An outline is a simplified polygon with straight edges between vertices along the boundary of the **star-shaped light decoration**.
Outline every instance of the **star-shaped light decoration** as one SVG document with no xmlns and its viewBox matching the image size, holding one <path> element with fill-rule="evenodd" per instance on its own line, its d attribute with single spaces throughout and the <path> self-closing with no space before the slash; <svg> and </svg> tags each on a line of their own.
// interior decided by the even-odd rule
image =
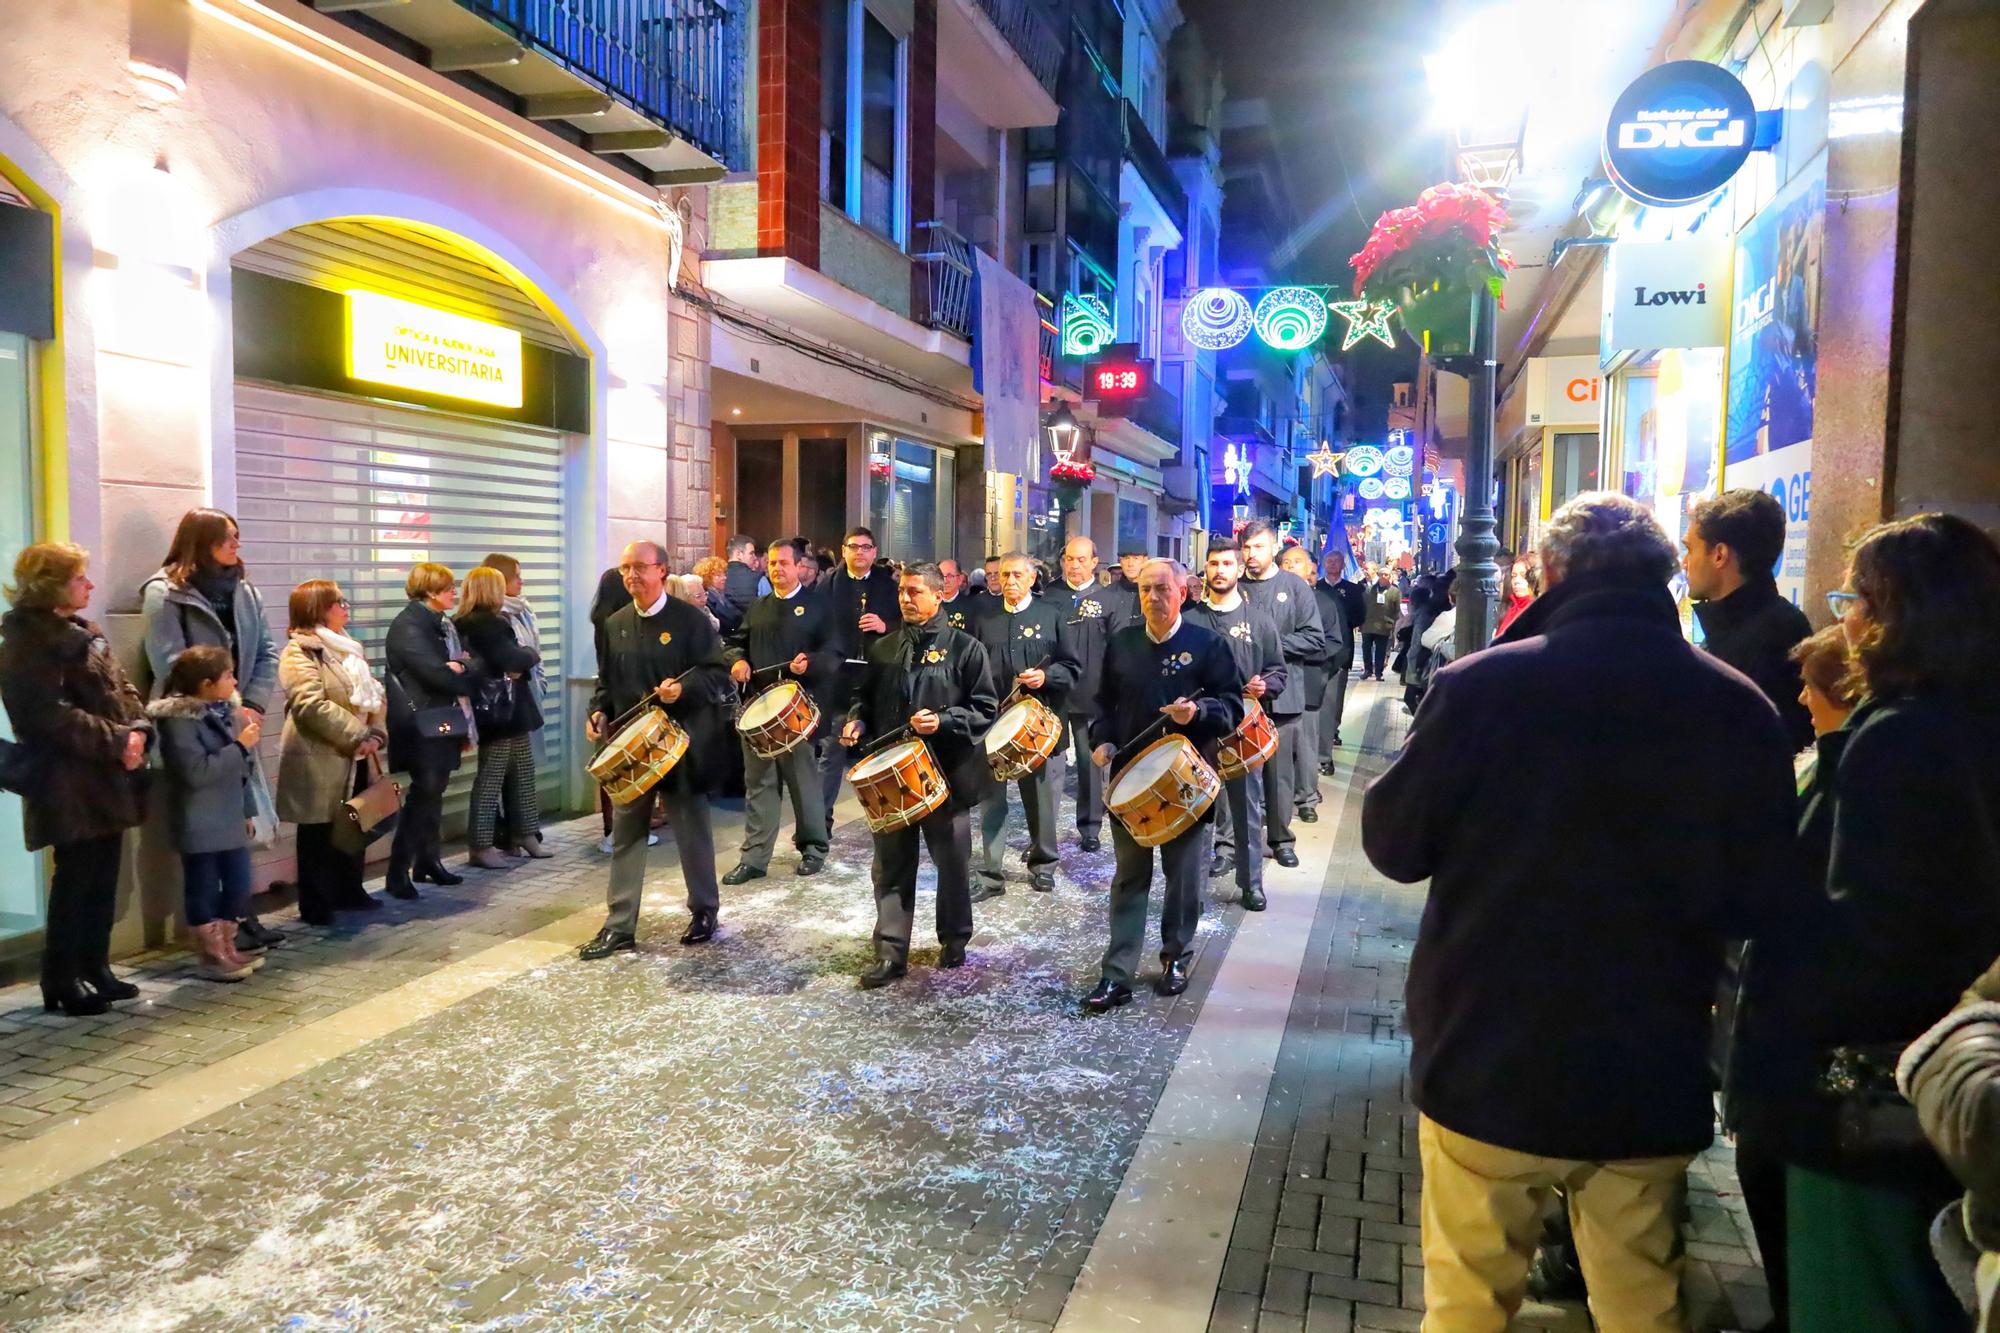
<svg viewBox="0 0 2000 1333">
<path fill-rule="evenodd" d="M 1359 299 L 1329 304 L 1329 309 L 1348 321 L 1348 328 L 1343 338 L 1341 351 L 1349 350 L 1368 337 L 1374 337 L 1392 349 L 1395 345 L 1395 337 L 1389 321 L 1397 308 L 1394 302 Z"/>
<path fill-rule="evenodd" d="M 1345 455 L 1332 451 L 1328 443 L 1323 441 L 1318 449 L 1307 455 L 1307 461 L 1313 466 L 1313 480 L 1329 476 L 1338 477 Z"/>
</svg>

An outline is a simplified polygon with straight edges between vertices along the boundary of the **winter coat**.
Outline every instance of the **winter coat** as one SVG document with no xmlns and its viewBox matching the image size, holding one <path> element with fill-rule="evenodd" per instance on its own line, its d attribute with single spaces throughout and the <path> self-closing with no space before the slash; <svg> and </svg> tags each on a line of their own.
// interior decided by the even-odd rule
<svg viewBox="0 0 2000 1333">
<path fill-rule="evenodd" d="M 345 801 L 353 794 L 354 752 L 371 736 L 387 743 L 385 714 L 363 717 L 353 707 L 349 687 L 333 653 L 313 634 L 294 634 L 280 655 L 279 678 L 287 701 L 275 805 L 280 819 L 302 825 L 335 822 Z"/>
<path fill-rule="evenodd" d="M 482 712 L 478 735 L 480 744 L 529 734 L 544 725 L 531 674 L 540 661 L 539 653 L 522 645 L 511 624 L 501 614 L 481 610 L 457 618 L 455 622 L 463 649 L 472 656 L 468 668 L 476 668 L 483 681 L 492 681 L 504 676 L 520 676 L 514 683 L 514 715 L 505 725 L 491 722 Z"/>
<path fill-rule="evenodd" d="M 1884 1165 L 1880 1173 L 1865 1172 L 1837 1152 L 1831 1103 L 1813 1090 L 1831 1047 L 1909 1043 L 1933 1023 L 2000 954 L 2000 732 L 2000 696 L 1978 700 L 1923 695 L 1864 701 L 1841 730 L 1822 739 L 1820 758 L 1802 803 L 1797 829 L 1810 891 L 1778 931 L 1754 941 L 1744 985 L 1736 1052 L 1746 1122 L 1755 1120 L 1795 1163 L 1924 1195 L 1946 1178 L 1933 1159 Z"/>
<path fill-rule="evenodd" d="M 127 772 L 122 761 L 130 731 L 152 732 L 143 701 L 118 664 L 99 626 L 80 617 L 64 617 L 49 609 L 17 607 L 0 616 L 0 690 L 16 739 L 28 752 L 34 775 L 21 799 L 27 851 L 118 834 L 144 821 L 144 770 Z"/>
<path fill-rule="evenodd" d="M 1725 942 L 1783 921 L 1801 893 L 1791 846 L 1796 795 L 1789 749 L 1775 714 L 1751 681 L 1688 645 L 1665 587 L 1582 576 L 1562 582 L 1514 625 L 1507 640 L 1438 672 L 1400 755 L 1364 798 L 1363 849 L 1380 872 L 1399 882 L 1431 881 L 1406 988 L 1414 1100 L 1423 1113 L 1457 1133 L 1533 1155 L 1604 1161 L 1700 1152 L 1714 1137 L 1708 1058 L 1712 1001 L 1723 971 Z"/>
<path fill-rule="evenodd" d="M 721 596 L 732 606 L 733 615 L 722 617 L 726 628 L 733 629 L 761 595 L 759 591 L 761 577 L 758 571 L 739 561 L 731 560 L 725 568 L 725 581 Z"/>
<path fill-rule="evenodd" d="M 480 677 L 469 664 L 462 673 L 452 671 L 443 613 L 430 607 L 423 598 L 412 598 L 391 623 L 385 646 L 391 768 L 409 772 L 419 762 L 448 772 L 458 768 L 463 742 L 451 738 L 419 737 L 415 727 L 416 714 L 425 709 L 457 705 L 477 689 Z"/>
<path fill-rule="evenodd" d="M 1284 659 L 1288 669 L 1285 685 L 1264 697 L 1263 705 L 1274 717 L 1289 718 L 1303 713 L 1308 703 L 1305 664 L 1322 658 L 1327 648 L 1316 599 L 1305 580 L 1278 567 L 1261 581 L 1246 574 L 1237 587 L 1245 599 L 1271 616 L 1277 628 Z"/>
<path fill-rule="evenodd" d="M 234 637 L 202 594 L 192 587 L 171 584 L 164 569 L 147 580 L 140 592 L 146 628 L 144 648 L 153 697 L 158 697 L 175 656 L 190 646 L 216 646 L 233 649 L 239 696 L 246 705 L 265 713 L 277 702 L 278 654 L 260 593 L 247 577 L 238 580 L 233 601 Z"/>
<path fill-rule="evenodd" d="M 980 741 L 997 716 L 998 696 L 985 647 L 971 634 L 950 628 L 939 618 L 922 625 L 900 624 L 893 633 L 877 637 L 867 650 L 867 666 L 848 717 L 864 724 L 861 745 L 847 752 L 850 766 L 869 747 L 905 725 L 916 711 L 933 710 L 941 717 L 940 730 L 926 737 L 904 736 L 925 741 L 950 791 L 942 810 L 956 812 L 974 807 L 989 794 L 993 779 Z"/>
<path fill-rule="evenodd" d="M 1403 598 L 1401 591 L 1393 582 L 1386 586 L 1371 582 L 1362 588 L 1364 607 L 1362 632 L 1371 635 L 1389 636 L 1395 633 L 1401 617 Z"/>
<path fill-rule="evenodd" d="M 1015 692 L 1018 673 L 1040 665 L 1044 666 L 1045 684 L 1038 690 L 1020 689 L 1020 696 L 1032 696 L 1053 710 L 1059 718 L 1067 716 L 1069 695 L 1076 683 L 1081 666 L 1067 623 L 1071 615 L 1066 597 L 1050 602 L 1033 596 L 1020 611 L 1009 613 L 1002 602 L 1000 609 L 975 622 L 970 632 L 986 647 L 993 686 L 1002 699 Z"/>
<path fill-rule="evenodd" d="M 165 784 L 169 823 L 176 850 L 185 855 L 244 849 L 251 843 L 247 821 L 256 813 L 252 754 L 236 740 L 241 724 L 241 707 L 235 703 L 211 704 L 186 695 L 172 695 L 151 703 L 147 710 L 157 729 L 167 780 Z"/>
<path fill-rule="evenodd" d="M 1059 580 L 1050 592 L 1067 611 L 1066 623 L 1078 660 L 1078 678 L 1066 701 L 1071 718 L 1086 719 L 1094 715 L 1106 648 L 1111 636 L 1119 629 L 1140 620 L 1136 599 L 1127 585 L 1100 585 L 1092 581 L 1079 590 Z M 1002 605 L 996 598 L 990 605 Z"/>
<path fill-rule="evenodd" d="M 1813 743 L 1810 713 L 1800 701 L 1801 668 L 1788 657 L 1790 650 L 1813 632 L 1807 617 L 1778 591 L 1772 579 L 1746 584 L 1726 598 L 1694 603 L 1694 614 L 1703 631 L 1703 648 L 1757 683 L 1778 711 L 1796 752 Z"/>
</svg>

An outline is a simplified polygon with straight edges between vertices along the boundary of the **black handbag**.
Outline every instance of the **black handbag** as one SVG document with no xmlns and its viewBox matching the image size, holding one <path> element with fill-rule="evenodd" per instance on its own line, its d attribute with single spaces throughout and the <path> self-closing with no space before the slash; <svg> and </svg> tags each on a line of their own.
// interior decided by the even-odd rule
<svg viewBox="0 0 2000 1333">
<path fill-rule="evenodd" d="M 416 707 L 413 695 L 404 683 L 402 693 L 410 711 L 413 729 L 419 739 L 455 739 L 463 742 L 469 734 L 468 720 L 465 709 L 458 702 L 423 708 Z"/>
<path fill-rule="evenodd" d="M 519 683 L 508 675 L 484 678 L 472 700 L 473 717 L 482 734 L 512 726 L 519 710 Z"/>
</svg>

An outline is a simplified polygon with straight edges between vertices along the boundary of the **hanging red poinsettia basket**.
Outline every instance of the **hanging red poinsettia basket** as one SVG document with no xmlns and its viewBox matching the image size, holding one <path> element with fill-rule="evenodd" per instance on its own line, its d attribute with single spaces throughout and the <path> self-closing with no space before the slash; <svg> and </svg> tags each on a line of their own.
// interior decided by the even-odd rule
<svg viewBox="0 0 2000 1333">
<path fill-rule="evenodd" d="M 1049 475 L 1052 482 L 1087 487 L 1095 480 L 1095 470 L 1093 465 L 1086 461 L 1060 461 L 1050 466 Z"/>
<path fill-rule="evenodd" d="M 1424 191 L 1413 206 L 1384 212 L 1377 220 L 1365 246 L 1348 261 L 1355 272 L 1355 290 L 1395 294 L 1406 324 L 1433 356 L 1462 356 L 1470 353 L 1479 295 L 1488 292 L 1497 300 L 1515 261 L 1497 242 L 1508 221 L 1504 206 L 1482 189 L 1445 182 Z"/>
</svg>

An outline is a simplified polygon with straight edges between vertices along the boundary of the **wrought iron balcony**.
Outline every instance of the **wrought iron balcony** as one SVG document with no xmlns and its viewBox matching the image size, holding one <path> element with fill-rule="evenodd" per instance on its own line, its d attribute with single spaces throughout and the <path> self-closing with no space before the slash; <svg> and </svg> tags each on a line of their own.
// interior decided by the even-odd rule
<svg viewBox="0 0 2000 1333">
<path fill-rule="evenodd" d="M 976 0 L 978 7 L 1006 39 L 1046 92 L 1056 95 L 1064 53 L 1061 37 L 1032 0 Z"/>
<path fill-rule="evenodd" d="M 460 76 L 531 121 L 568 124 L 569 133 L 594 153 L 623 157 L 659 185 L 713 180 L 748 163 L 743 107 L 747 38 L 754 0 L 310 0 L 322 12 L 423 59 L 437 72 Z"/>
<path fill-rule="evenodd" d="M 919 299 L 918 320 L 924 324 L 972 339 L 973 252 L 970 243 L 942 221 L 929 221 L 916 224 L 915 248 L 911 256 L 919 276 L 914 288 Z"/>
</svg>

